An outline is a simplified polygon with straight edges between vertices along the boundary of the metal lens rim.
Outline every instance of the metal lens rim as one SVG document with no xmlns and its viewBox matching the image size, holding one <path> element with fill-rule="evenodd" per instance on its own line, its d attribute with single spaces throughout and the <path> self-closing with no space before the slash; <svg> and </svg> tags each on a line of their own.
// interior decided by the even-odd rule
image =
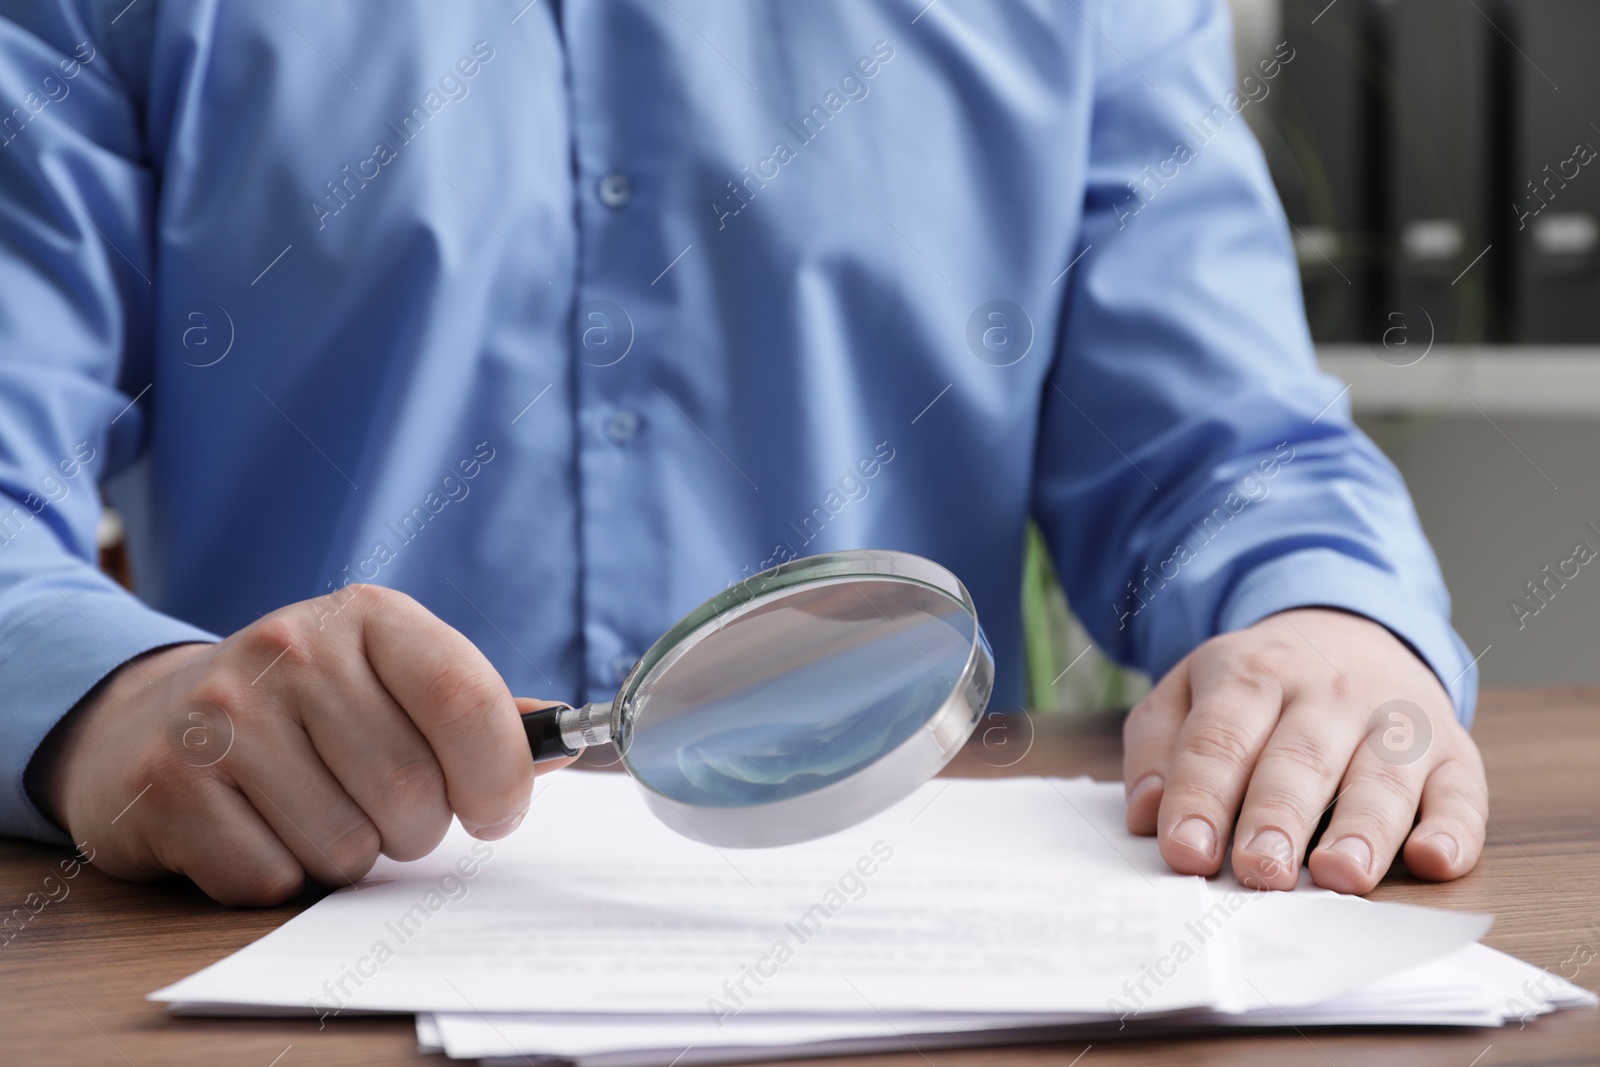
<svg viewBox="0 0 1600 1067">
<path fill-rule="evenodd" d="M 924 779 L 938 772 L 967 740 L 986 707 L 993 683 L 993 658 L 968 589 L 953 573 L 929 559 L 897 550 L 863 548 L 796 559 L 751 576 L 698 606 L 666 632 L 640 659 L 626 677 L 613 704 L 614 735 L 621 758 L 659 818 L 686 836 L 728 847 L 760 847 L 810 839 L 853 824 L 900 799 L 886 765 L 895 764 Z M 767 804 L 725 809 L 702 808 L 670 798 L 637 776 L 628 755 L 632 708 L 641 684 L 661 662 L 680 648 L 712 634 L 746 606 L 798 587 L 841 579 L 888 577 L 927 587 L 958 603 L 974 619 L 973 638 L 966 662 L 942 704 L 909 739 L 847 777 L 813 792 Z M 793 822 L 792 833 L 784 834 L 775 826 L 758 831 L 737 817 L 737 813 L 817 805 L 825 793 L 837 798 L 837 818 L 818 819 L 812 812 Z M 875 770 L 881 775 L 875 788 L 870 784 Z M 679 823 L 689 821 L 692 832 Z"/>
</svg>

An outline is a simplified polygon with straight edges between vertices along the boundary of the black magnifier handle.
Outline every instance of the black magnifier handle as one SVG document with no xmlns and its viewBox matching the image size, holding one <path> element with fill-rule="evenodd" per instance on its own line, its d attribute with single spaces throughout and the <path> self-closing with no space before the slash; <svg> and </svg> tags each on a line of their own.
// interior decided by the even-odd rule
<svg viewBox="0 0 1600 1067">
<path fill-rule="evenodd" d="M 607 743 L 612 737 L 612 707 L 610 703 L 592 703 L 576 708 L 569 705 L 560 705 L 521 714 L 520 718 L 535 762 L 539 762 L 574 756 L 588 746 Z"/>
</svg>

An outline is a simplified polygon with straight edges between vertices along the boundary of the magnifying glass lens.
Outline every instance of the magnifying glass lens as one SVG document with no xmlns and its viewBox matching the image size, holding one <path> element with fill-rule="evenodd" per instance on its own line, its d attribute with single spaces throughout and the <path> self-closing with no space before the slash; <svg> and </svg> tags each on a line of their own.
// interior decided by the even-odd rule
<svg viewBox="0 0 1600 1067">
<path fill-rule="evenodd" d="M 612 740 L 651 812 L 680 834 L 721 847 L 770 847 L 811 840 L 851 827 L 902 800 L 944 767 L 967 740 L 991 696 L 995 664 L 969 592 L 951 572 L 928 559 L 895 550 L 859 549 L 795 559 L 731 587 L 694 609 L 649 648 L 608 702 L 543 707 L 521 715 L 534 758 L 553 760 Z"/>
<path fill-rule="evenodd" d="M 974 647 L 978 621 L 961 601 L 921 583 L 882 575 L 817 581 L 751 600 L 684 638 L 639 680 L 623 718 L 620 746 L 629 769 L 640 782 L 671 800 L 699 808 L 761 806 L 810 793 L 856 774 L 922 729 L 956 689 Z"/>
</svg>

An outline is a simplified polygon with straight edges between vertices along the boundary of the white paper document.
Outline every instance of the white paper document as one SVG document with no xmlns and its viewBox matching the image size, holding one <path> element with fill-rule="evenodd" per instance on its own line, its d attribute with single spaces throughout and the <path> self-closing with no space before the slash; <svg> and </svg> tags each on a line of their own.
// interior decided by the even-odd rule
<svg viewBox="0 0 1600 1067">
<path fill-rule="evenodd" d="M 547 1055 L 600 1064 L 710 1062 L 794 1053 L 997 1041 L 1065 1026 L 1159 1025 L 1164 1018 L 1278 1025 L 1370 1019 L 1390 1023 L 1488 1018 L 1478 966 L 1455 962 L 1489 927 L 1487 917 L 1373 902 L 1312 891 L 1262 894 L 1169 872 L 1152 841 L 1125 832 L 1121 786 L 1061 779 L 939 780 L 862 826 L 813 843 L 773 850 L 720 850 L 679 837 L 650 817 L 630 780 L 618 775 L 567 771 L 541 779 L 527 821 L 503 842 L 476 842 L 456 827 L 431 857 L 407 865 L 384 860 L 359 885 L 332 894 L 259 942 L 151 996 L 185 1012 L 218 1014 L 416 1012 L 422 1036 L 460 1057 Z M 1561 982 L 1526 1010 L 1535 1014 L 1583 993 Z M 1441 983 L 1463 994 L 1452 1002 L 1431 994 Z"/>
<path fill-rule="evenodd" d="M 442 1013 L 418 1016 L 419 1045 L 430 1051 L 447 1051 L 452 1057 L 521 1065 L 524 1055 L 536 1053 L 597 1067 L 677 1063 L 675 1067 L 804 1055 L 844 1054 L 1051 1039 L 1063 1042 L 1086 1042 L 1129 1033 L 1103 1016 L 1056 1020 L 1042 1027 L 1038 1018 L 956 1014 L 940 1017 L 736 1018 L 719 1028 L 695 1017 L 638 1019 L 592 1016 L 485 1015 Z M 1231 1015 L 1178 1014 L 1132 1022 L 1133 1032 L 1159 1032 L 1163 1027 L 1385 1025 L 1486 1026 L 1523 1023 L 1557 1008 L 1592 1005 L 1594 996 L 1504 954 L 1475 943 L 1438 960 L 1373 983 L 1346 997 L 1296 1009 L 1256 1009 Z M 1536 1007 L 1537 991 L 1541 985 L 1553 998 Z"/>
</svg>

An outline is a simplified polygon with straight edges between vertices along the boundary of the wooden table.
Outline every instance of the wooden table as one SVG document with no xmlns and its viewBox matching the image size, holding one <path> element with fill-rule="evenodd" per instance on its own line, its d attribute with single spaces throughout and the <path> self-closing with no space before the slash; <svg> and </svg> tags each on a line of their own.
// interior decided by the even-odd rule
<svg viewBox="0 0 1600 1067">
<path fill-rule="evenodd" d="M 299 1067 L 310 1064 L 367 1065 L 449 1060 L 417 1055 L 411 1018 L 340 1018 L 320 1031 L 315 1020 L 217 1020 L 174 1018 L 143 996 L 267 934 L 310 902 L 259 911 L 226 910 L 184 885 L 139 886 L 117 883 L 87 868 L 69 882 L 69 895 L 44 907 L 0 951 L 0 1064 L 243 1065 L 247 1067 Z M 1487 943 L 1558 973 L 1593 955 L 1575 979 L 1590 989 L 1600 989 L 1600 689 L 1486 693 L 1475 732 L 1488 764 L 1493 801 L 1489 843 L 1478 869 L 1455 884 L 1433 887 L 1392 872 L 1373 897 L 1491 913 L 1498 917 Z M 1085 1043 L 875 1056 L 863 1061 L 877 1067 L 922 1067 L 977 1063 L 1009 1065 L 1213 1064 L 1432 1065 L 1459 1067 L 1600 1063 L 1600 1011 L 1581 1009 L 1495 1030 L 1263 1032 L 1246 1035 L 1097 1041 L 1080 1061 Z M 1088 774 L 1105 780 L 1120 777 L 1119 717 L 1040 718 L 1025 758 L 1004 769 L 1035 731 L 1014 721 L 1006 733 L 980 732 L 952 769 L 957 774 Z M 0 840 L 0 909 L 21 906 L 68 853 L 38 845 Z"/>
</svg>

